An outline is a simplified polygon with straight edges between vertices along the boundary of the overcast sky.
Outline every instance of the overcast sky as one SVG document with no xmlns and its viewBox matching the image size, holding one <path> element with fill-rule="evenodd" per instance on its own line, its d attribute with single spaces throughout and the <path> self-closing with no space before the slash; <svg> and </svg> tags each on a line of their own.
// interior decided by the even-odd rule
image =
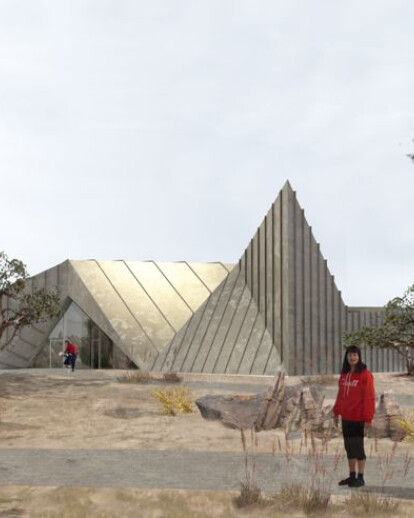
<svg viewBox="0 0 414 518">
<path fill-rule="evenodd" d="M 219 0 L 0 0 L 0 98 L 1 250 L 24 261 L 33 275 L 68 259 L 183 260 L 237 262 L 287 178 L 291 183 L 347 305 L 382 305 L 414 282 L 414 165 L 406 155 L 414 152 L 414 2 L 410 0 L 371 1 Z"/>
</svg>

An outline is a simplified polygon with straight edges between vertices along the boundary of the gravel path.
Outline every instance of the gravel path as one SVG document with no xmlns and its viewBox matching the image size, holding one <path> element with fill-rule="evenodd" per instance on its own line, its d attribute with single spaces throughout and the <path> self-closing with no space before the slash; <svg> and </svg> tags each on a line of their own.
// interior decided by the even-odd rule
<svg viewBox="0 0 414 518">
<path fill-rule="evenodd" d="M 0 485 L 90 486 L 97 487 L 198 489 L 205 490 L 239 490 L 241 481 L 245 480 L 244 455 L 235 453 L 207 452 L 182 452 L 139 450 L 40 450 L 0 449 Z M 275 492 L 286 482 L 310 482 L 314 465 L 306 455 L 296 455 L 288 460 L 284 455 L 257 454 L 254 458 L 257 467 L 256 480 L 263 491 Z M 366 472 L 367 488 L 373 491 L 381 491 L 384 474 L 394 469 L 392 480 L 386 482 L 385 493 L 401 497 L 414 499 L 414 486 L 412 472 L 405 477 L 403 473 L 403 459 L 396 457 L 387 469 L 379 469 L 377 459 L 368 459 Z M 341 461 L 335 471 L 335 457 L 327 454 L 323 460 L 329 474 L 319 481 L 333 493 L 343 493 L 350 490 L 337 487 L 337 482 L 346 472 L 346 461 Z"/>
</svg>

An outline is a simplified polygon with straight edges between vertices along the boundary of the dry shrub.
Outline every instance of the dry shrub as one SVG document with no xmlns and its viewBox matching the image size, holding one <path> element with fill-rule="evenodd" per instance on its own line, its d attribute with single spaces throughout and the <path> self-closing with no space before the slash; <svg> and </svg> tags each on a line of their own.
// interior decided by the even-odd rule
<svg viewBox="0 0 414 518">
<path fill-rule="evenodd" d="M 392 515 L 397 512 L 399 505 L 398 500 L 382 495 L 367 492 L 366 490 L 361 492 L 353 492 L 350 497 L 347 498 L 344 503 L 346 508 L 348 509 L 353 513 L 359 515 L 363 513 L 375 516 L 382 514 Z"/>
<path fill-rule="evenodd" d="M 189 393 L 188 387 L 184 386 L 179 388 L 174 388 L 170 390 L 154 390 L 152 394 L 162 406 L 162 413 L 173 416 L 179 414 L 192 413 L 194 410 L 194 398 Z"/>
<path fill-rule="evenodd" d="M 403 417 L 394 421 L 399 427 L 403 429 L 406 434 L 405 438 L 404 438 L 403 442 L 407 442 L 411 443 L 414 442 L 414 418 L 411 416 L 405 416 Z"/>
<path fill-rule="evenodd" d="M 261 499 L 261 490 L 254 481 L 247 479 L 245 483 L 241 482 L 241 490 L 239 495 L 233 499 L 234 505 L 238 508 L 242 508 L 246 507 L 250 505 L 257 504 Z"/>
<path fill-rule="evenodd" d="M 147 383 L 152 379 L 150 373 L 146 371 L 142 371 L 139 370 L 135 371 L 127 371 L 117 378 L 118 381 L 124 383 Z"/>
<path fill-rule="evenodd" d="M 170 382 L 177 383 L 182 381 L 182 378 L 175 373 L 173 372 L 167 372 L 163 373 L 163 379 L 168 382 Z"/>
<path fill-rule="evenodd" d="M 300 510 L 307 516 L 313 514 L 319 514 L 327 511 L 330 500 L 331 494 L 320 490 L 310 489 L 300 484 L 293 483 L 291 484 L 287 484 L 282 487 L 280 494 L 277 495 L 276 499 L 283 507 Z"/>
<path fill-rule="evenodd" d="M 337 381 L 334 375 L 332 374 L 321 374 L 317 375 L 308 375 L 301 378 L 302 383 L 308 385 L 313 384 L 324 385 L 328 385 L 337 383 Z"/>
</svg>

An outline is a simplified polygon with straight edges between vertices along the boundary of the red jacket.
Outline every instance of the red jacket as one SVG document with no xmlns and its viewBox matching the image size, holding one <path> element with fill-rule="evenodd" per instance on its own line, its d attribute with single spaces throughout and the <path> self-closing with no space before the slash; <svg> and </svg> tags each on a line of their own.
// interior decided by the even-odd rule
<svg viewBox="0 0 414 518">
<path fill-rule="evenodd" d="M 359 373 L 357 372 L 341 373 L 339 380 L 339 389 L 335 404 L 333 408 L 333 413 L 335 417 L 341 415 L 343 420 L 352 421 L 363 421 L 369 423 L 372 421 L 375 411 L 375 392 L 372 373 L 367 369 Z"/>
<path fill-rule="evenodd" d="M 77 354 L 77 349 L 75 345 L 73 343 L 69 342 L 66 346 L 65 353 Z"/>
</svg>

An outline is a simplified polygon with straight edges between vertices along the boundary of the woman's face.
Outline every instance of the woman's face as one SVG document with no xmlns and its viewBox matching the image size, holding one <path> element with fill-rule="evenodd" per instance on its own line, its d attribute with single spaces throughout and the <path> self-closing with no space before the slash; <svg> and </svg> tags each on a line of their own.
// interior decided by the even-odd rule
<svg viewBox="0 0 414 518">
<path fill-rule="evenodd" d="M 359 360 L 359 356 L 358 352 L 348 352 L 347 354 L 347 358 L 348 362 L 351 367 L 355 367 L 358 364 Z"/>
</svg>

